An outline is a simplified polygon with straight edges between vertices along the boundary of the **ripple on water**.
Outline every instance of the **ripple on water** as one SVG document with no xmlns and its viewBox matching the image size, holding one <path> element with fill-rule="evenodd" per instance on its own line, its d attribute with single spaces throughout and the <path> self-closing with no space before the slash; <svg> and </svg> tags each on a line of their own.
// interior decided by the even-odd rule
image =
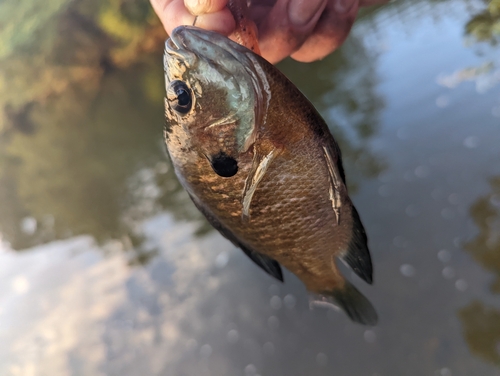
<svg viewBox="0 0 500 376">
<path fill-rule="evenodd" d="M 400 266 L 400 271 L 403 276 L 408 277 L 412 277 L 416 274 L 416 270 L 412 265 L 408 264 L 404 264 Z"/>
</svg>

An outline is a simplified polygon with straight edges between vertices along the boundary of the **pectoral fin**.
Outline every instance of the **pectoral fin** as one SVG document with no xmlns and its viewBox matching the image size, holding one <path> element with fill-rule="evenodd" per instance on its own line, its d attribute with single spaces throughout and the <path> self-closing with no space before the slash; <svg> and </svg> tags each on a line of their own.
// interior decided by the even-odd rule
<svg viewBox="0 0 500 376">
<path fill-rule="evenodd" d="M 242 195 L 242 219 L 246 221 L 250 220 L 250 208 L 253 197 L 258 185 L 265 175 L 272 161 L 278 153 L 280 149 L 276 149 L 270 142 L 263 141 L 260 145 L 254 144 L 254 155 L 251 169 L 245 182 L 245 183 Z"/>
<path fill-rule="evenodd" d="M 330 183 L 329 192 L 331 204 L 336 217 L 336 224 L 338 225 L 340 222 L 340 216 L 341 200 L 340 191 L 343 184 L 343 180 L 340 173 L 337 168 L 333 154 L 330 147 L 323 146 L 323 150 L 328 169 Z"/>
</svg>

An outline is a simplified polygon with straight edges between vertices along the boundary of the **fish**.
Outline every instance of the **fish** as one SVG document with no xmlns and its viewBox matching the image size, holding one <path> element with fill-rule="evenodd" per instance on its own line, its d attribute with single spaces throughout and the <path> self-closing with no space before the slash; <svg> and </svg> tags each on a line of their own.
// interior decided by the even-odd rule
<svg viewBox="0 0 500 376">
<path fill-rule="evenodd" d="M 164 68 L 166 85 L 164 138 L 176 175 L 196 206 L 219 232 L 241 250 L 257 265 L 277 280 L 284 281 L 281 265 L 297 276 L 314 296 L 318 305 L 337 304 L 354 322 L 375 326 L 378 318 L 375 308 L 359 290 L 341 274 L 337 262 L 345 262 L 367 284 L 373 283 L 373 268 L 364 227 L 348 194 L 340 149 L 322 117 L 307 99 L 279 70 L 256 53 L 220 34 L 191 26 L 178 26 L 165 43 Z"/>
</svg>

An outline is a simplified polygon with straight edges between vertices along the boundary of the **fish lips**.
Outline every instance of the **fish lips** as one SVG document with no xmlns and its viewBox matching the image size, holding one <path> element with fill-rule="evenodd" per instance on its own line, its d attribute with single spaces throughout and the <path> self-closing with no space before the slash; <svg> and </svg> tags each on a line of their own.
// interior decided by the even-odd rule
<svg viewBox="0 0 500 376">
<path fill-rule="evenodd" d="M 170 66 L 173 60 L 179 61 L 187 67 L 193 67 L 197 59 L 196 54 L 189 48 L 189 44 L 190 36 L 186 37 L 185 26 L 181 26 L 174 29 L 169 39 L 165 43 L 164 65 L 166 69 Z"/>
<path fill-rule="evenodd" d="M 174 29 L 165 44 L 165 51 L 164 64 L 166 68 L 169 66 L 169 60 L 176 59 L 182 61 L 187 68 L 194 67 L 198 58 L 202 58 L 209 61 L 216 63 L 223 61 L 237 60 L 238 61 L 245 60 L 244 55 L 250 51 L 246 48 L 218 33 L 202 29 L 192 26 L 179 26 Z"/>
</svg>

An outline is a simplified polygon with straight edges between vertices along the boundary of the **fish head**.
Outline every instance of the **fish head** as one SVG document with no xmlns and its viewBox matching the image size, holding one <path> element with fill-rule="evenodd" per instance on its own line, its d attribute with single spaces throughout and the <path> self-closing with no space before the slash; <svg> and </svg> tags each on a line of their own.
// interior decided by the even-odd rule
<svg viewBox="0 0 500 376">
<path fill-rule="evenodd" d="M 165 45 L 164 63 L 166 86 L 166 116 L 167 122 L 165 135 L 168 143 L 169 134 L 181 128 L 197 152 L 204 155 L 213 163 L 213 159 L 227 157 L 237 162 L 239 155 L 248 150 L 255 140 L 257 130 L 256 124 L 264 124 L 271 94 L 266 76 L 261 66 L 260 58 L 251 51 L 220 34 L 188 26 L 182 26 L 175 28 Z"/>
</svg>

